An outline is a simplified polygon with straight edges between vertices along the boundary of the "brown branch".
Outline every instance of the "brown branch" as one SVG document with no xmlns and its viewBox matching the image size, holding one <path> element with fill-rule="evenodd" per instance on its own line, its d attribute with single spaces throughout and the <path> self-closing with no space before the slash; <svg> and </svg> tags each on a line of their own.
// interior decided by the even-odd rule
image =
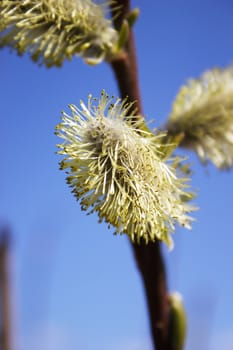
<svg viewBox="0 0 233 350">
<path fill-rule="evenodd" d="M 1 233 L 0 240 L 0 291 L 1 295 L 0 302 L 1 318 L 0 341 L 0 350 L 11 350 L 10 343 L 10 304 L 9 299 L 10 293 L 9 289 L 8 266 L 8 262 L 9 240 L 9 235 L 7 230 L 3 229 Z"/>
<path fill-rule="evenodd" d="M 129 101 L 135 102 L 135 107 L 137 107 L 138 114 L 142 114 L 142 110 L 140 94 L 139 86 L 138 81 L 138 75 L 137 60 L 135 52 L 136 52 L 135 48 L 133 32 L 130 29 L 129 37 L 125 45 L 125 49 L 120 56 L 112 61 L 111 65 L 114 72 L 119 89 L 122 98 L 128 97 Z M 114 5 L 112 8 L 112 15 L 114 19 L 113 21 L 116 28 L 119 30 L 123 21 L 127 16 L 130 12 L 130 0 L 117 0 L 117 6 Z M 118 6 L 122 9 L 119 13 Z"/>
<path fill-rule="evenodd" d="M 134 102 L 134 104 L 132 107 L 132 112 L 136 106 L 138 115 L 142 114 L 142 108 L 140 100 L 140 94 L 138 85 L 137 80 L 137 70 L 136 63 L 129 59 L 129 55 L 127 53 L 123 53 L 120 57 L 111 62 L 111 65 L 118 83 L 119 90 L 122 98 L 128 97 L 129 101 Z M 131 68 L 134 67 L 134 69 Z"/>
<path fill-rule="evenodd" d="M 150 324 L 154 347 L 158 350 L 171 350 L 168 344 L 168 321 L 169 307 L 167 293 L 166 277 L 164 264 L 160 249 L 160 242 L 156 241 L 155 243 L 150 243 L 146 245 L 145 243 L 137 244 L 132 244 L 132 248 L 144 283 L 150 319 Z M 111 62 L 111 66 L 115 75 L 120 93 L 122 98 L 128 97 L 131 102 L 135 101 L 135 107 L 137 107 L 139 114 L 142 114 L 142 110 L 138 78 L 137 62 L 135 50 L 133 33 L 131 31 L 126 45 L 125 50 L 120 57 Z M 123 20 L 128 14 L 130 10 L 130 0 L 118 0 L 117 3 L 123 7 L 120 15 L 114 19 L 115 26 L 119 29 Z M 114 7 L 112 13 L 114 16 Z"/>
<path fill-rule="evenodd" d="M 111 5 L 111 12 L 113 20 L 114 25 L 117 30 L 119 30 L 123 21 L 127 16 L 130 12 L 130 8 L 131 8 L 130 4 L 130 0 L 116 0 L 118 1 L 114 1 Z"/>
<path fill-rule="evenodd" d="M 168 317 L 169 307 L 167 293 L 165 269 L 160 249 L 160 243 L 158 241 L 154 243 L 135 245 L 137 244 L 132 245 L 132 246 L 137 263 L 143 279 L 146 295 L 150 320 L 150 326 L 154 345 L 157 350 L 171 350 L 167 347 L 168 325 Z"/>
</svg>

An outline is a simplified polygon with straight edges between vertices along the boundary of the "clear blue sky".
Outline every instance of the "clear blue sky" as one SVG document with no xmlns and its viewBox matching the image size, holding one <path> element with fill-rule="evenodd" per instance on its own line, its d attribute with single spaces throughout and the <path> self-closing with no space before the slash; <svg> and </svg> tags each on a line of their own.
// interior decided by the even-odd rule
<svg viewBox="0 0 233 350">
<path fill-rule="evenodd" d="M 59 157 L 55 153 L 58 140 L 54 133 L 55 126 L 60 120 L 60 112 L 70 103 L 78 104 L 80 99 L 86 100 L 89 92 L 98 97 L 103 87 L 111 94 L 118 95 L 112 73 L 106 63 L 96 67 L 88 67 L 78 57 L 64 64 L 62 69 L 53 68 L 49 70 L 36 66 L 27 56 L 19 57 L 5 49 L 0 51 L 0 114 L 2 134 L 0 140 L 1 157 L 0 174 L 0 221 L 9 223 L 12 233 L 11 272 L 12 276 L 14 332 L 14 350 L 65 350 L 69 349 L 94 350 L 152 350 L 146 308 L 141 281 L 135 266 L 127 238 L 123 236 L 113 236 L 104 224 L 98 225 L 96 215 L 87 217 L 80 209 L 65 182 L 65 174 L 58 170 Z M 200 209 L 195 215 L 196 221 L 191 232 L 178 228 L 175 237 L 175 250 L 169 253 L 164 246 L 164 251 L 168 272 L 168 282 L 170 290 L 179 290 L 183 295 L 188 315 L 189 326 L 186 350 L 232 350 L 233 338 L 233 280 L 232 276 L 233 256 L 232 252 L 233 240 L 232 218 L 233 178 L 232 172 L 221 173 L 212 166 L 202 167 L 194 154 L 188 153 L 194 172 L 192 186 L 199 192 L 196 202 Z M 180 86 L 190 77 L 198 77 L 206 68 L 223 67 L 233 62 L 233 2 L 229 0 L 161 0 L 156 1 L 134 1 L 133 5 L 141 7 L 141 14 L 135 28 L 142 96 L 145 114 L 148 119 L 155 119 L 157 126 L 164 124 L 174 98 Z"/>
</svg>

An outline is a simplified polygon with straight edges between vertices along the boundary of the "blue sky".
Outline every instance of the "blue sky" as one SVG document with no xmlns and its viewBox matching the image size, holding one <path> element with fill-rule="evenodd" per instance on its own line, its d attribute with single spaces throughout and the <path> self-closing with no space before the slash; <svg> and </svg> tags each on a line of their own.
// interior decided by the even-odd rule
<svg viewBox="0 0 233 350">
<path fill-rule="evenodd" d="M 151 350 L 146 307 L 141 283 L 127 238 L 123 236 L 113 236 L 104 224 L 98 225 L 96 216 L 86 216 L 80 209 L 65 182 L 65 174 L 58 170 L 59 157 L 55 153 L 58 139 L 54 134 L 54 127 L 59 123 L 61 111 L 70 103 L 78 104 L 80 99 L 86 100 L 89 93 L 98 96 L 104 87 L 109 94 L 119 95 L 110 69 L 105 63 L 95 67 L 86 66 L 78 57 L 64 64 L 62 69 L 37 67 L 27 56 L 19 57 L 5 49 L 0 51 L 1 110 L 0 114 L 2 134 L 1 140 L 0 220 L 10 225 L 12 233 L 11 266 L 12 286 L 12 301 L 15 350 L 58 350 L 71 349 L 94 350 Z M 220 172 L 212 166 L 202 167 L 193 153 L 184 151 L 188 155 L 194 172 L 192 186 L 199 193 L 195 203 L 201 208 L 195 215 L 196 221 L 191 232 L 178 228 L 174 237 L 175 248 L 171 253 L 164 247 L 170 291 L 177 290 L 183 295 L 189 319 L 188 338 L 185 350 L 231 350 L 233 342 L 233 289 L 232 220 L 233 172 Z M 148 120 L 155 119 L 155 126 L 163 125 L 170 110 L 172 102 L 180 86 L 190 77 L 197 77 L 205 70 L 216 66 L 225 67 L 233 62 L 233 3 L 229 0 L 188 0 L 161 1 L 133 1 L 133 5 L 141 7 L 141 13 L 135 29 L 144 112 Z"/>
</svg>

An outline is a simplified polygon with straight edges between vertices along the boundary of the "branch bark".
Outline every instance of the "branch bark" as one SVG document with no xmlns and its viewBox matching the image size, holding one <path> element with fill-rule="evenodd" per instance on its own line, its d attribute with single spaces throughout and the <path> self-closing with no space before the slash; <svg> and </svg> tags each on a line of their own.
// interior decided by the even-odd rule
<svg viewBox="0 0 233 350">
<path fill-rule="evenodd" d="M 171 350 L 168 339 L 169 307 L 167 293 L 167 289 L 165 268 L 161 251 L 160 242 L 156 241 L 155 243 L 146 244 L 142 242 L 140 245 L 131 243 L 134 254 L 144 285 L 148 308 L 150 319 L 150 326 L 153 340 L 154 348 L 158 350 Z M 124 99 L 127 95 L 130 101 L 135 103 L 134 107 L 137 107 L 138 113 L 142 115 L 142 107 L 139 87 L 137 63 L 133 32 L 131 29 L 124 51 L 121 56 L 111 62 L 111 66 L 116 78 L 121 96 Z M 115 18 L 114 6 L 112 8 L 112 13 L 115 27 L 119 29 L 123 20 L 130 12 L 130 0 L 118 0 L 117 3 L 121 6 L 121 12 L 119 16 Z"/>
<path fill-rule="evenodd" d="M 10 339 L 10 303 L 9 298 L 10 294 L 9 287 L 8 264 L 9 240 L 9 234 L 7 230 L 3 229 L 1 233 L 0 240 L 0 293 L 1 291 L 0 306 L 1 313 L 0 318 L 1 318 L 0 341 L 0 349 L 5 350 L 11 350 Z"/>
</svg>

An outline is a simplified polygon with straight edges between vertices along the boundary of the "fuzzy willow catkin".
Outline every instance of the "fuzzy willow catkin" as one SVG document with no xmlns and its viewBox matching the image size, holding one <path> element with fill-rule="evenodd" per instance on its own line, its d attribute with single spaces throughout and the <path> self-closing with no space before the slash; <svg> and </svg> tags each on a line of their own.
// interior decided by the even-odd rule
<svg viewBox="0 0 233 350">
<path fill-rule="evenodd" d="M 204 164 L 209 160 L 218 168 L 223 169 L 232 167 L 233 163 L 233 67 L 223 69 L 216 69 L 207 71 L 197 80 L 192 79 L 188 83 L 181 88 L 174 102 L 167 126 L 168 131 L 170 135 L 183 134 L 183 139 L 181 146 L 192 148 L 196 152 Z"/>
<path fill-rule="evenodd" d="M 82 56 L 87 63 L 94 64 L 100 63 L 109 54 L 116 43 L 118 38 L 118 33 L 112 26 L 111 22 L 106 15 L 107 3 L 101 5 L 89 0 L 25 0 L 17 1 L 2 0 L 0 3 L 0 47 L 8 46 L 16 50 L 20 55 L 29 52 L 33 60 L 49 67 L 54 66 L 61 66 L 65 59 L 70 59 L 76 54 Z"/>
<path fill-rule="evenodd" d="M 130 109 L 132 112 L 132 105 L 123 100 L 111 98 L 103 91 L 99 100 L 89 97 L 87 106 L 81 101 L 79 108 L 74 105 L 70 105 L 71 115 L 64 113 L 61 122 L 57 127 L 57 135 L 65 140 L 59 146 L 60 152 L 64 157 L 60 167 L 68 172 L 67 181 L 71 188 L 74 195 L 80 202 L 82 209 L 98 213 L 100 221 L 104 220 L 115 227 L 115 233 L 126 233 L 134 241 L 140 242 L 141 238 L 148 242 L 157 239 L 165 241 L 171 247 L 172 241 L 170 235 L 173 231 L 176 222 L 190 229 L 190 218 L 187 214 L 192 208 L 186 201 L 192 198 L 192 194 L 184 190 L 187 186 L 186 179 L 177 177 L 175 162 L 167 160 L 161 150 L 161 135 L 155 135 L 151 132 L 139 130 L 139 122 L 133 125 L 131 123 L 132 116 L 127 115 Z"/>
</svg>

